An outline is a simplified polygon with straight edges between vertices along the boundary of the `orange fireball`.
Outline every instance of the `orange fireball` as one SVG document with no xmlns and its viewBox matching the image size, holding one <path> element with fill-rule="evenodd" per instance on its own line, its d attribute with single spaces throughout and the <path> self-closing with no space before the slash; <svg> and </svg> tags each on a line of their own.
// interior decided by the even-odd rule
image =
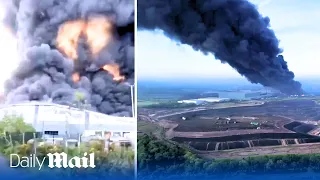
<svg viewBox="0 0 320 180">
<path fill-rule="evenodd" d="M 112 25 L 108 19 L 104 17 L 100 17 L 96 18 L 92 18 L 87 21 L 81 20 L 69 21 L 63 24 L 59 29 L 56 41 L 57 41 L 57 48 L 61 51 L 68 57 L 74 60 L 78 58 L 77 50 L 80 37 L 82 36 L 86 37 L 88 46 L 89 46 L 90 50 L 93 55 L 97 55 L 109 42 L 112 37 Z"/>
<path fill-rule="evenodd" d="M 113 80 L 117 81 L 121 81 L 125 80 L 125 77 L 120 75 L 120 68 L 118 64 L 111 64 L 107 65 L 104 65 L 103 68 L 105 70 L 112 75 L 113 75 Z"/>
</svg>

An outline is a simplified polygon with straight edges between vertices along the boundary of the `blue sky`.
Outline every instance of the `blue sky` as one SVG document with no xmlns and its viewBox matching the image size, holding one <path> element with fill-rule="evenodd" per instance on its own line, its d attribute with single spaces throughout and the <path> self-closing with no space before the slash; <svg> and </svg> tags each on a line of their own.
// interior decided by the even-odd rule
<svg viewBox="0 0 320 180">
<path fill-rule="evenodd" d="M 298 79 L 311 76 L 320 78 L 320 25 L 319 21 L 320 17 L 320 0 L 250 0 L 257 5 L 261 14 L 267 16 L 271 19 L 271 28 L 275 31 L 276 35 L 280 41 L 280 47 L 284 50 L 283 54 L 290 68 L 295 74 Z M 180 45 L 164 36 L 161 32 L 138 31 L 136 43 L 136 69 L 139 79 L 154 78 L 170 78 L 174 77 L 181 78 L 187 78 L 191 77 L 198 78 L 219 78 L 223 77 L 230 78 L 234 78 L 241 77 L 238 73 L 226 64 L 222 64 L 217 59 L 216 61 L 213 55 L 205 56 L 200 52 L 196 52 L 190 47 L 186 45 Z"/>
</svg>

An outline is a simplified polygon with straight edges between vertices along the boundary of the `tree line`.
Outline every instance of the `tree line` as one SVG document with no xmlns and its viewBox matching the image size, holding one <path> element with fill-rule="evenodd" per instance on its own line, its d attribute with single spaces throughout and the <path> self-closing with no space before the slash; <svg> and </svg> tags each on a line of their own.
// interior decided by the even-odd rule
<svg viewBox="0 0 320 180">
<path fill-rule="evenodd" d="M 131 148 L 111 147 L 111 150 L 107 152 L 104 149 L 104 144 L 97 141 L 90 142 L 88 147 L 79 148 L 70 148 L 59 145 L 42 143 L 42 145 L 39 144 L 43 141 L 39 137 L 23 141 L 21 140 L 24 135 L 29 133 L 33 134 L 37 131 L 30 125 L 25 123 L 23 118 L 19 116 L 5 116 L 0 122 L 0 156 L 10 157 L 10 154 L 17 154 L 21 157 L 27 157 L 35 153 L 38 158 L 42 159 L 47 156 L 48 153 L 63 152 L 67 153 L 71 157 L 78 156 L 82 157 L 84 152 L 95 154 L 95 162 L 96 168 L 92 169 L 69 169 L 59 172 L 63 177 L 68 176 L 76 177 L 93 176 L 94 178 L 114 175 L 118 177 L 127 177 L 128 180 L 134 176 L 134 160 L 135 152 Z M 45 161 L 45 165 L 49 162 Z"/>
<path fill-rule="evenodd" d="M 310 170 L 315 171 L 320 171 L 320 154 L 299 154 L 277 155 L 271 155 L 251 157 L 239 159 L 215 159 L 207 160 L 199 157 L 188 150 L 175 144 L 172 144 L 166 140 L 157 138 L 151 135 L 145 134 L 138 136 L 138 166 L 140 174 L 150 174 L 151 172 L 157 174 L 198 174 L 229 173 L 245 173 L 292 172 L 305 172 Z"/>
</svg>

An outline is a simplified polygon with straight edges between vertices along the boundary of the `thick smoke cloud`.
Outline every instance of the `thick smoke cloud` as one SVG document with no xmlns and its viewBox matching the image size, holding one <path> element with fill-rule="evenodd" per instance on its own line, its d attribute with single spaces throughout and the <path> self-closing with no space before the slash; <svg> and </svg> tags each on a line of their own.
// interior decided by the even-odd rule
<svg viewBox="0 0 320 180">
<path fill-rule="evenodd" d="M 75 95 L 78 91 L 82 92 L 92 109 L 109 114 L 123 116 L 131 116 L 131 99 L 130 86 L 134 81 L 134 0 L 0 0 L 7 11 L 4 21 L 5 25 L 13 31 L 17 39 L 21 62 L 11 79 L 6 83 L 7 103 L 13 103 L 32 100 L 43 101 L 51 101 L 61 104 L 69 104 L 75 101 Z M 69 59 L 56 49 L 56 39 L 59 27 L 64 23 L 71 20 L 86 19 L 98 15 L 107 17 L 112 20 L 115 30 L 115 37 L 109 45 L 103 49 L 95 59 L 91 59 L 84 42 L 79 42 L 78 53 L 79 58 L 75 61 Z M 121 73 L 126 77 L 126 82 L 117 82 L 113 80 L 113 76 L 100 68 L 104 65 L 114 63 L 119 64 Z M 80 72 L 81 78 L 77 84 L 72 81 L 72 73 L 76 71 Z"/>
<path fill-rule="evenodd" d="M 248 79 L 251 83 L 257 83 L 277 89 L 288 94 L 298 94 L 302 92 L 300 83 L 294 80 L 294 73 L 289 70 L 287 64 L 282 55 L 279 54 L 283 51 L 279 47 L 279 42 L 274 33 L 269 27 L 270 18 L 261 16 L 254 5 L 245 0 L 138 0 L 138 28 L 148 30 L 161 29 L 168 37 L 181 43 L 189 45 L 205 54 L 211 53 L 223 63 L 227 63 Z"/>
</svg>

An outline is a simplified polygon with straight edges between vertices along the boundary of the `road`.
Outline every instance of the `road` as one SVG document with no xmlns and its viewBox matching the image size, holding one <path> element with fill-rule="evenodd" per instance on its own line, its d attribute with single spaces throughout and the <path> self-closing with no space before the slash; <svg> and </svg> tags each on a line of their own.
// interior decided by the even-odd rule
<svg viewBox="0 0 320 180">
<path fill-rule="evenodd" d="M 164 119 L 164 118 L 176 115 L 181 115 L 186 113 L 195 112 L 210 110 L 219 109 L 231 108 L 238 107 L 256 106 L 262 105 L 265 103 L 263 102 L 257 102 L 259 103 L 254 102 L 256 103 L 239 104 L 217 107 L 203 107 L 189 108 L 182 111 L 171 113 L 163 115 L 160 115 L 155 118 L 160 119 Z"/>
</svg>

